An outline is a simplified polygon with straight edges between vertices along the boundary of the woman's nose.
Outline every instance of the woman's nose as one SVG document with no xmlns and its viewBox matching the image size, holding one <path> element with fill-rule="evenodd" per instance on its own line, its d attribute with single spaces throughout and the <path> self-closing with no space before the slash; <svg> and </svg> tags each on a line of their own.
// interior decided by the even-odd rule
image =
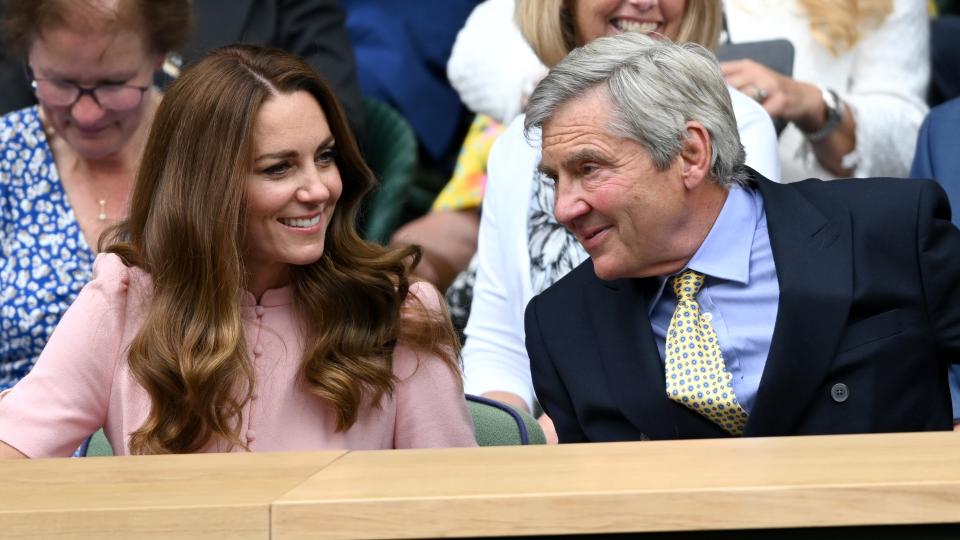
<svg viewBox="0 0 960 540">
<path fill-rule="evenodd" d="M 73 104 L 70 111 L 71 116 L 76 124 L 81 127 L 93 127 L 106 115 L 106 111 L 95 101 L 91 95 L 81 95 L 75 104 Z"/>
</svg>

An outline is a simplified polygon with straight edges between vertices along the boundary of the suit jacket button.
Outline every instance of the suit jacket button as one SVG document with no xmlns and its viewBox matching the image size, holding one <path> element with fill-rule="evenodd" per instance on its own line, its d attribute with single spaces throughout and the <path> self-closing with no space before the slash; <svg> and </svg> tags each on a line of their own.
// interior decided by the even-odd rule
<svg viewBox="0 0 960 540">
<path fill-rule="evenodd" d="M 831 391 L 831 396 L 834 401 L 838 403 L 842 403 L 846 401 L 849 397 L 849 390 L 847 386 L 843 383 L 837 383 L 832 386 Z"/>
</svg>

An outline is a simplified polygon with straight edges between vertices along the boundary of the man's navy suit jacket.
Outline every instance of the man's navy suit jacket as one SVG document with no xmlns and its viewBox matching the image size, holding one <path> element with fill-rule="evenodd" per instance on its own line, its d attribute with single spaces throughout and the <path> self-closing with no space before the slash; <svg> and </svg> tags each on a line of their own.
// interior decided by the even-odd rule
<svg viewBox="0 0 960 540">
<path fill-rule="evenodd" d="M 773 183 L 754 173 L 752 183 L 762 195 L 780 290 L 779 304 L 769 354 L 744 436 L 946 430 L 952 427 L 946 363 L 960 360 L 960 232 L 950 222 L 950 210 L 943 190 L 933 182 L 897 179 L 813 180 L 784 185 Z M 648 318 L 648 300 L 657 278 L 600 281 L 590 259 L 531 301 L 526 310 L 526 338 L 535 389 L 541 405 L 554 422 L 561 442 L 724 437 L 728 435 L 706 418 L 666 398 L 663 367 Z"/>
</svg>

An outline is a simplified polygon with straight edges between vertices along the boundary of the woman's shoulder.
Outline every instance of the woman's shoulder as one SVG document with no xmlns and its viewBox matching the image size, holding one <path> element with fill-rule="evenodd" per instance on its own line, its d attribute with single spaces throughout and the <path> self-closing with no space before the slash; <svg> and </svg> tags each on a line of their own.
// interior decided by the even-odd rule
<svg viewBox="0 0 960 540">
<path fill-rule="evenodd" d="M 415 281 L 410 284 L 407 297 L 403 300 L 403 317 L 417 316 L 424 312 L 429 313 L 442 313 L 441 304 L 443 300 L 437 288 L 427 281 Z"/>
<path fill-rule="evenodd" d="M 99 253 L 94 263 L 92 276 L 87 288 L 105 295 L 110 298 L 126 297 L 131 290 L 138 292 L 148 291 L 151 286 L 150 276 L 141 268 L 134 266 L 128 266 L 121 257 L 113 253 Z"/>
<path fill-rule="evenodd" d="M 443 327 L 451 325 L 442 295 L 433 285 L 425 281 L 416 281 L 411 284 L 401 310 L 402 324 L 413 326 L 407 330 L 415 330 L 415 336 L 407 336 L 411 339 L 401 338 L 394 350 L 393 359 L 393 373 L 401 379 L 406 379 L 423 367 L 424 363 L 430 366 L 442 366 L 444 362 L 439 362 L 439 358 L 426 352 L 433 349 L 436 344 L 431 344 L 431 337 L 441 342 L 442 347 L 446 348 Z M 449 346 L 453 346 L 454 335 L 451 328 Z"/>
<path fill-rule="evenodd" d="M 746 95 L 732 86 L 728 85 L 727 88 L 731 98 L 731 102 L 738 124 L 748 123 L 746 119 L 753 118 L 764 118 L 769 120 L 769 115 L 760 103 Z"/>
<path fill-rule="evenodd" d="M 39 116 L 39 110 L 36 105 L 22 109 L 9 112 L 0 116 L 0 145 L 4 146 L 17 141 L 28 142 L 30 146 L 34 146 L 43 140 L 43 131 Z"/>
</svg>

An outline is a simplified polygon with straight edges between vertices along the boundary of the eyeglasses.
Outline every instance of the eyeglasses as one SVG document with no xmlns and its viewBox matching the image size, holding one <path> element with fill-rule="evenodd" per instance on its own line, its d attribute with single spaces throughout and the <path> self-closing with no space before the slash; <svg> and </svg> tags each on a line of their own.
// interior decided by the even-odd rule
<svg viewBox="0 0 960 540">
<path fill-rule="evenodd" d="M 75 83 L 62 80 L 34 78 L 32 82 L 34 92 L 38 100 L 50 106 L 57 107 L 71 107 L 84 95 L 89 95 L 100 108 L 118 111 L 124 111 L 136 108 L 141 103 L 144 93 L 151 87 L 109 83 L 97 85 L 93 87 L 82 87 Z"/>
</svg>

